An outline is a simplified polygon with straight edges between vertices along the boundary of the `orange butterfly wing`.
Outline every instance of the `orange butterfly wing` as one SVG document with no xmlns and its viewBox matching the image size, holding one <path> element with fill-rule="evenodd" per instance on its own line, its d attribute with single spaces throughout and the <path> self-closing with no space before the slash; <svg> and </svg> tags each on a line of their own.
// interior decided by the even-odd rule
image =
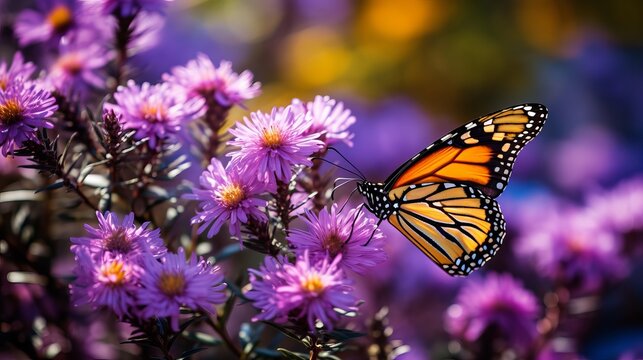
<svg viewBox="0 0 643 360">
<path fill-rule="evenodd" d="M 464 183 L 480 188 L 486 195 L 495 198 L 506 188 L 517 155 L 527 143 L 539 133 L 547 117 L 547 109 L 541 104 L 525 104 L 502 110 L 482 117 L 462 126 L 438 140 L 398 168 L 384 184 L 387 191 L 404 186 L 415 184 L 449 182 Z"/>
<path fill-rule="evenodd" d="M 426 255 L 450 275 L 467 275 L 475 269 L 480 267 L 496 253 L 505 236 L 505 222 L 497 202 L 487 196 L 480 190 L 466 184 L 440 183 L 431 183 L 420 185 L 410 185 L 397 188 L 388 194 L 389 201 L 396 205 L 396 211 L 388 216 L 388 221 L 403 234 Z"/>
</svg>

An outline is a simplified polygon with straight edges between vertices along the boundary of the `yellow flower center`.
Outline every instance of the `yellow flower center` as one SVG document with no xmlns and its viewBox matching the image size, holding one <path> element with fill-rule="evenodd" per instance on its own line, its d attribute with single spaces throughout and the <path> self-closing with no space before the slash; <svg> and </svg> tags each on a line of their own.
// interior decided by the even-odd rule
<svg viewBox="0 0 643 360">
<path fill-rule="evenodd" d="M 23 110 L 19 103 L 16 99 L 8 99 L 4 104 L 0 104 L 0 124 L 7 125 L 11 125 L 15 124 L 19 122 L 23 119 Z"/>
<path fill-rule="evenodd" d="M 8 85 L 8 77 L 5 75 L 0 75 L 0 90 L 6 90 Z"/>
<path fill-rule="evenodd" d="M 240 186 L 236 184 L 229 184 L 222 189 L 220 195 L 222 201 L 226 207 L 231 208 L 237 207 L 245 198 L 245 193 L 244 189 Z"/>
<path fill-rule="evenodd" d="M 124 228 L 119 228 L 112 233 L 106 238 L 104 240 L 104 246 L 106 250 L 111 251 L 122 253 L 128 253 L 132 249 L 132 245 L 128 237 Z"/>
<path fill-rule="evenodd" d="M 333 258 L 334 257 L 339 253 L 340 253 L 344 245 L 345 240 L 339 237 L 340 236 L 333 231 L 327 238 L 323 239 L 323 246 Z"/>
<path fill-rule="evenodd" d="M 55 32 L 62 33 L 68 29 L 72 25 L 73 19 L 72 13 L 69 7 L 61 4 L 53 8 L 49 13 L 47 17 L 47 22 L 51 25 Z"/>
<path fill-rule="evenodd" d="M 141 112 L 144 118 L 148 121 L 153 123 L 156 122 L 162 122 L 166 115 L 166 108 L 160 104 L 156 104 L 145 102 L 141 108 Z"/>
<path fill-rule="evenodd" d="M 103 265 L 102 265 L 99 271 L 101 276 L 104 281 L 110 285 L 115 286 L 120 286 L 125 282 L 126 278 L 126 271 L 124 267 L 124 262 L 117 260 L 115 260 Z"/>
<path fill-rule="evenodd" d="M 307 291 L 311 293 L 320 294 L 324 289 L 324 284 L 321 278 L 318 274 L 309 274 L 301 283 L 301 287 Z"/>
<path fill-rule="evenodd" d="M 277 129 L 273 127 L 264 130 L 262 135 L 263 145 L 270 148 L 275 149 L 279 147 L 283 144 L 283 137 L 281 132 Z"/>
<path fill-rule="evenodd" d="M 165 272 L 161 274 L 158 285 L 162 292 L 170 296 L 174 296 L 182 294 L 184 292 L 185 284 L 185 279 L 182 273 Z"/>
<path fill-rule="evenodd" d="M 66 54 L 60 57 L 56 64 L 57 67 L 63 70 L 63 71 L 72 75 L 76 75 L 80 73 L 83 68 L 83 64 L 77 55 L 73 53 L 69 53 L 71 54 Z"/>
</svg>

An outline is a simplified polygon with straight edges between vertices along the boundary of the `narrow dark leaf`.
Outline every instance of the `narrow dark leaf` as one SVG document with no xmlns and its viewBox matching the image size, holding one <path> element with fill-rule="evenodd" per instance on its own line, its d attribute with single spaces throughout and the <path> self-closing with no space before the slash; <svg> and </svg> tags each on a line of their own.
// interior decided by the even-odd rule
<svg viewBox="0 0 643 360">
<path fill-rule="evenodd" d="M 292 360 L 309 360 L 309 359 L 308 355 L 301 353 L 292 352 L 286 349 L 280 348 L 276 349 L 287 359 Z"/>
<path fill-rule="evenodd" d="M 326 334 L 331 338 L 340 341 L 345 341 L 356 338 L 361 337 L 366 335 L 367 334 L 346 329 L 335 329 L 335 330 Z"/>
<path fill-rule="evenodd" d="M 216 262 L 222 261 L 237 253 L 241 251 L 242 249 L 241 245 L 237 242 L 225 246 L 221 251 L 220 251 L 216 254 L 214 256 Z"/>
<path fill-rule="evenodd" d="M 298 342 L 303 344 L 302 339 L 301 337 L 294 332 L 281 325 L 268 321 L 262 321 L 268 325 L 269 325 L 278 330 L 285 335 Z"/>
<path fill-rule="evenodd" d="M 262 357 L 278 359 L 282 357 L 282 355 L 279 351 L 271 349 L 263 348 L 256 348 L 255 350 L 254 348 L 254 353 Z"/>
<path fill-rule="evenodd" d="M 177 360 L 180 360 L 188 358 L 190 356 L 207 349 L 207 347 L 198 347 L 200 348 L 195 348 L 190 350 L 184 351 Z"/>
<path fill-rule="evenodd" d="M 235 296 L 241 299 L 246 302 L 252 301 L 244 295 L 242 291 L 237 285 L 230 282 L 226 281 L 226 284 L 228 288 L 233 294 Z"/>
<path fill-rule="evenodd" d="M 201 344 L 211 346 L 218 346 L 224 342 L 222 340 L 211 335 L 203 332 L 197 331 L 184 332 L 184 336 L 189 339 L 199 342 Z"/>
<path fill-rule="evenodd" d="M 61 179 L 59 179 L 55 181 L 55 182 L 44 187 L 42 187 L 36 190 L 35 193 L 37 193 L 45 191 L 50 191 L 58 189 L 63 187 L 64 185 L 64 181 Z"/>
</svg>

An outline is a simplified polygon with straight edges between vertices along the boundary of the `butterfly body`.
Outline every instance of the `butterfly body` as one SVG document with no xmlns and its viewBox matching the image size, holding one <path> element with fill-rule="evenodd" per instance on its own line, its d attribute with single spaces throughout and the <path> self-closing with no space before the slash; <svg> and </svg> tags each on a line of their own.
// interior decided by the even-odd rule
<svg viewBox="0 0 643 360">
<path fill-rule="evenodd" d="M 464 125 L 439 139 L 403 164 L 383 183 L 361 182 L 357 185 L 358 190 L 366 199 L 366 208 L 381 220 L 386 219 L 426 255 L 450 275 L 466 275 L 480 267 L 497 252 L 505 236 L 505 222 L 498 204 L 494 199 L 502 193 L 506 187 L 517 155 L 524 146 L 540 132 L 547 116 L 547 109 L 541 104 L 524 104 L 505 109 L 482 117 Z"/>
</svg>

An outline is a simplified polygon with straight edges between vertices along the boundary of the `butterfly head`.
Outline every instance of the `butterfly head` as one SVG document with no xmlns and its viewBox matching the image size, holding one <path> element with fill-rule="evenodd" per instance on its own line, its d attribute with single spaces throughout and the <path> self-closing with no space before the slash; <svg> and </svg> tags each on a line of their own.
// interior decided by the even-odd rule
<svg viewBox="0 0 643 360">
<path fill-rule="evenodd" d="M 357 183 L 357 189 L 360 194 L 366 198 L 365 205 L 369 211 L 381 219 L 387 218 L 392 212 L 393 208 L 391 204 L 391 200 L 389 199 L 382 183 L 373 183 L 364 181 Z"/>
</svg>

